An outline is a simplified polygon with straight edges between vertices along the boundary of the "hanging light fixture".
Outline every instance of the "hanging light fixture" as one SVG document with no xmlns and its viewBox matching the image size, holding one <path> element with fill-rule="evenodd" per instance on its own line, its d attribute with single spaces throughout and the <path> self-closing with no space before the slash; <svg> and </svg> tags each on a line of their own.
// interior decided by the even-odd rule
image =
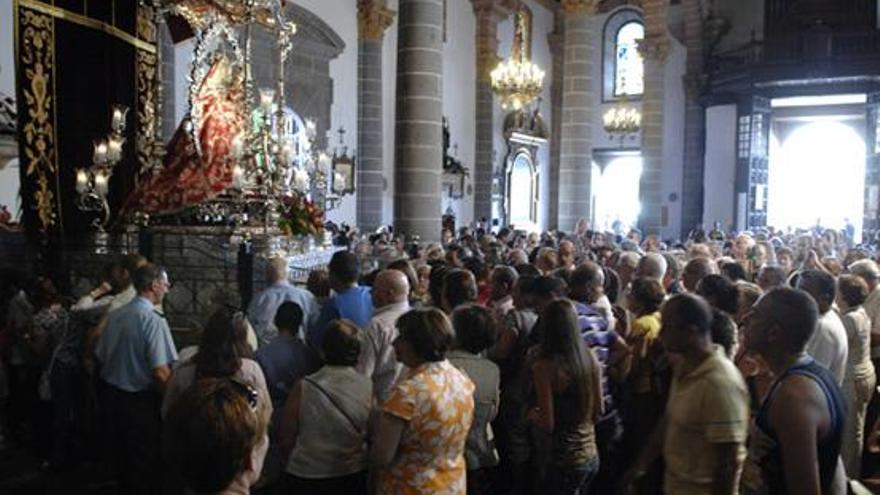
<svg viewBox="0 0 880 495">
<path fill-rule="evenodd" d="M 634 107 L 629 107 L 622 104 L 610 108 L 603 116 L 603 125 L 604 129 L 612 139 L 619 140 L 621 147 L 626 138 L 634 139 L 640 130 L 642 117 L 640 111 Z"/>
<path fill-rule="evenodd" d="M 501 101 L 503 108 L 521 109 L 530 103 L 542 93 L 545 72 L 529 60 L 531 36 L 527 26 L 527 14 L 522 8 L 516 12 L 514 42 L 511 57 L 500 62 L 490 73 L 492 88 Z"/>
</svg>

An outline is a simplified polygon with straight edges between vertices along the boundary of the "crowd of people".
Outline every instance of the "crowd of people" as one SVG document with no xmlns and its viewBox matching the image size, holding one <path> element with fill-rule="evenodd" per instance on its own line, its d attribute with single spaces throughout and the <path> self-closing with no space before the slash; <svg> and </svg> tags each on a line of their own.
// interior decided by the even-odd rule
<svg viewBox="0 0 880 495">
<path fill-rule="evenodd" d="M 573 232 L 526 233 L 504 228 L 494 234 L 476 228 L 444 233 L 442 243 L 422 245 L 382 232 L 365 239 L 353 239 L 302 287 L 290 283 L 285 258 L 268 259 L 267 286 L 243 307 L 235 296 L 216 297 L 216 310 L 206 316 L 198 346 L 177 348 L 161 306 L 175 275 L 135 254 L 110 265 L 94 290 L 74 300 L 61 295 L 49 277 L 29 281 L 11 271 L 2 277 L 2 434 L 5 442 L 34 446 L 50 473 L 90 463 L 105 467 L 107 479 L 123 493 L 410 494 L 835 494 L 860 489 L 856 482 L 874 471 L 873 450 L 880 450 L 875 365 L 880 357 L 880 273 L 872 249 L 852 245 L 850 236 L 829 230 L 792 234 L 766 229 L 735 234 L 694 230 L 686 241 L 670 244 L 632 230 L 626 237 L 588 231 L 582 220 Z"/>
</svg>

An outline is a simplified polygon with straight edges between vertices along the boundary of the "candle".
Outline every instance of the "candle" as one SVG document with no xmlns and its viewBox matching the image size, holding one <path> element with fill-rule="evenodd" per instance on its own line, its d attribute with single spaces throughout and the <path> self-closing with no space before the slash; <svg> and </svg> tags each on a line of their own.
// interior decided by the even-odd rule
<svg viewBox="0 0 880 495">
<path fill-rule="evenodd" d="M 102 197 L 106 196 L 108 191 L 108 178 L 104 171 L 98 171 L 95 175 L 94 184 L 96 193 Z"/>
<path fill-rule="evenodd" d="M 295 151 L 293 143 L 290 141 L 285 141 L 282 148 L 283 157 L 285 162 L 291 162 L 295 155 Z"/>
<path fill-rule="evenodd" d="M 340 173 L 336 172 L 333 176 L 333 185 L 332 190 L 338 194 L 343 192 L 345 188 L 345 183 L 344 185 L 345 180 L 344 176 Z"/>
<path fill-rule="evenodd" d="M 260 107 L 264 113 L 269 114 L 272 110 L 274 106 L 275 95 L 275 91 L 272 89 L 265 88 L 260 90 Z"/>
<path fill-rule="evenodd" d="M 294 184 L 295 189 L 302 192 L 306 192 L 308 188 L 308 181 L 307 172 L 302 169 L 298 168 L 294 170 L 293 178 Z"/>
<path fill-rule="evenodd" d="M 232 156 L 236 158 L 240 158 L 243 153 L 244 145 L 242 133 L 239 133 L 232 141 L 232 145 L 231 150 Z"/>
<path fill-rule="evenodd" d="M 243 189 L 244 183 L 244 172 L 243 168 L 239 165 L 235 165 L 233 169 L 233 186 L 238 189 Z"/>
<path fill-rule="evenodd" d="M 314 121 L 310 119 L 305 120 L 306 135 L 307 139 L 311 141 L 315 139 L 316 135 L 316 125 Z"/>
<path fill-rule="evenodd" d="M 103 164 L 107 162 L 108 145 L 107 145 L 106 141 L 100 141 L 95 144 L 94 149 L 93 160 L 95 164 Z"/>
<path fill-rule="evenodd" d="M 122 153 L 123 139 L 115 137 L 111 137 L 107 142 L 107 155 L 108 161 L 113 162 L 118 162 L 121 158 Z"/>
<path fill-rule="evenodd" d="M 89 182 L 87 173 L 85 169 L 78 169 L 76 176 L 76 191 L 81 194 L 85 193 L 88 189 Z"/>
<path fill-rule="evenodd" d="M 114 105 L 112 108 L 111 129 L 120 135 L 124 131 L 126 124 L 126 116 L 128 111 L 128 107 L 121 105 Z"/>
<path fill-rule="evenodd" d="M 318 168 L 320 173 L 328 174 L 330 169 L 331 163 L 330 157 L 326 153 L 320 152 L 318 160 Z"/>
</svg>

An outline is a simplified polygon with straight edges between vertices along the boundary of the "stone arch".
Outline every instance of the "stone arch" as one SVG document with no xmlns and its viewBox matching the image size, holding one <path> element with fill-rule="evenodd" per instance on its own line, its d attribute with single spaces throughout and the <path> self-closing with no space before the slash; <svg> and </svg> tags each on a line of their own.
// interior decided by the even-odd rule
<svg viewBox="0 0 880 495">
<path fill-rule="evenodd" d="M 297 25 L 297 31 L 292 40 L 293 47 L 285 67 L 285 94 L 286 104 L 302 117 L 314 120 L 317 128 L 317 144 L 322 147 L 328 143 L 326 135 L 331 123 L 331 108 L 334 98 L 334 86 L 329 70 L 330 61 L 338 57 L 344 50 L 346 46 L 344 41 L 324 20 L 305 8 L 289 2 L 285 9 L 286 17 Z M 277 59 L 274 36 L 269 30 L 257 29 L 254 36 L 252 57 L 255 82 L 258 87 L 274 87 L 276 75 Z"/>
</svg>

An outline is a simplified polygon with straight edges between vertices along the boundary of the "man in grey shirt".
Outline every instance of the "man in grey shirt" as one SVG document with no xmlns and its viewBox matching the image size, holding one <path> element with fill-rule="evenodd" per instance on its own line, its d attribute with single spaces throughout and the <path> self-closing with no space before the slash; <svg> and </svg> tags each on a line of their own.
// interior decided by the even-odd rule
<svg viewBox="0 0 880 495">
<path fill-rule="evenodd" d="M 256 333 L 260 346 L 268 344 L 279 333 L 274 324 L 274 319 L 278 309 L 283 302 L 290 301 L 297 303 L 303 311 L 303 325 L 306 330 L 315 324 L 320 312 L 316 298 L 307 290 L 293 286 L 288 280 L 288 271 L 287 260 L 282 257 L 275 257 L 268 260 L 267 271 L 268 286 L 251 300 L 248 309 L 248 318 Z M 296 335 L 306 335 L 298 333 L 300 329 L 295 329 Z"/>
</svg>

